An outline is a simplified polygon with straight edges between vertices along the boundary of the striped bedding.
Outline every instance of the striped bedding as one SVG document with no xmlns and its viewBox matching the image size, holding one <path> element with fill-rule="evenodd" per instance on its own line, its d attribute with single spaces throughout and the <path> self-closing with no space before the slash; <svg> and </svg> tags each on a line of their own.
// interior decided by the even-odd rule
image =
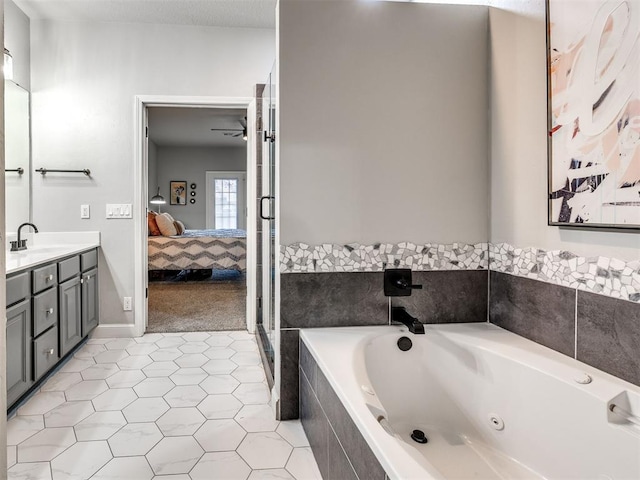
<svg viewBox="0 0 640 480">
<path fill-rule="evenodd" d="M 170 237 L 156 236 L 148 236 L 148 270 L 220 269 L 230 269 L 242 271 L 246 271 L 246 230 L 219 230 L 186 230 L 183 235 Z"/>
</svg>

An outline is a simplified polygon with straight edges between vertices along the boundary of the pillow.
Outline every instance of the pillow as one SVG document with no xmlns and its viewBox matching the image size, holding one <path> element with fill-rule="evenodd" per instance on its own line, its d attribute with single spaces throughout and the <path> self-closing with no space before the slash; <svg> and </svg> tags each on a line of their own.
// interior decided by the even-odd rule
<svg viewBox="0 0 640 480">
<path fill-rule="evenodd" d="M 174 221 L 174 225 L 177 231 L 177 235 L 181 235 L 184 233 L 185 229 L 185 225 L 180 221 Z"/>
<path fill-rule="evenodd" d="M 155 212 L 149 211 L 148 214 L 148 227 L 149 235 L 152 236 L 158 236 L 162 235 L 160 230 L 157 224 L 156 219 L 158 214 Z"/>
<path fill-rule="evenodd" d="M 177 231 L 174 225 L 174 221 L 170 215 L 166 213 L 162 213 L 156 217 L 156 222 L 160 231 L 163 236 L 173 236 L 177 235 Z"/>
</svg>

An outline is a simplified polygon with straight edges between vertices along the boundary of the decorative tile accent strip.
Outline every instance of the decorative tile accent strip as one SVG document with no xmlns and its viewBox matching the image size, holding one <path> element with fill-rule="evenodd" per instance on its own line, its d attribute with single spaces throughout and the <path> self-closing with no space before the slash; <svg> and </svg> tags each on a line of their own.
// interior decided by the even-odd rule
<svg viewBox="0 0 640 480">
<path fill-rule="evenodd" d="M 315 246 L 299 243 L 281 247 L 280 256 L 280 269 L 282 273 L 361 272 L 383 271 L 388 266 L 403 268 L 411 268 L 417 271 L 444 270 L 475 270 L 488 268 L 488 243 L 468 244 L 418 244 L 403 242 L 398 244 L 383 243 L 371 245 L 350 244 L 346 245 L 334 244 L 326 244 Z"/>
<path fill-rule="evenodd" d="M 509 244 L 490 244 L 490 263 L 489 268 L 493 271 L 511 274 L 547 282 L 635 302 L 640 302 L 640 260 L 628 262 L 606 257 L 581 257 L 567 251 L 547 251 L 535 248 L 517 248 Z"/>
</svg>

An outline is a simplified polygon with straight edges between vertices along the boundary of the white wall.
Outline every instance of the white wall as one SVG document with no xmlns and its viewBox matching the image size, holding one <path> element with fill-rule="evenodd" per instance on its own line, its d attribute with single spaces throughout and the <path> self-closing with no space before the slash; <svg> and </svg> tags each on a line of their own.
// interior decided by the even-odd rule
<svg viewBox="0 0 640 480">
<path fill-rule="evenodd" d="M 5 16 L 4 46 L 9 50 L 13 58 L 14 77 L 13 81 L 27 90 L 30 90 L 30 20 L 22 10 L 20 10 L 12 0 L 4 0 Z"/>
<path fill-rule="evenodd" d="M 247 171 L 247 149 L 240 147 L 219 147 L 215 148 L 197 147 L 158 147 L 158 182 L 161 194 L 167 199 L 167 204 L 161 206 L 162 211 L 170 213 L 175 219 L 183 222 L 188 229 L 206 229 L 206 171 Z M 172 180 L 187 181 L 187 205 L 169 205 L 169 185 Z M 190 197 L 191 183 L 196 183 L 196 197 Z M 188 203 L 191 198 L 197 199 L 195 204 Z"/>
<path fill-rule="evenodd" d="M 5 412 L 7 407 L 6 398 L 6 295 L 6 277 L 4 273 L 6 270 L 6 248 L 0 248 L 0 268 L 3 273 L 0 276 L 0 313 L 2 311 L 0 325 L 0 352 L 4 352 L 0 356 L 0 412 Z M 5 238 L 5 198 L 4 173 L 4 81 L 0 81 L 0 123 L 0 237 Z M 0 434 L 0 476 L 1 479 L 7 468 L 7 447 L 6 449 L 7 438 L 7 434 Z M 4 5 L 0 2 L 0 38 L 4 38 Z M 7 432 L 6 415 L 0 415 L 0 432 Z"/>
<path fill-rule="evenodd" d="M 301 241 L 313 244 L 329 242 L 487 242 L 489 233 L 488 110 L 488 9 L 481 7 L 379 2 L 304 2 L 281 0 L 279 4 L 279 84 L 280 208 L 281 244 Z"/>
<path fill-rule="evenodd" d="M 606 256 L 631 260 L 640 258 L 640 235 L 636 232 L 609 232 L 601 230 L 567 229 L 547 226 L 547 138 L 545 0 L 494 0 L 490 15 L 492 54 L 491 72 L 492 76 L 491 207 L 491 242 L 507 242 L 519 247 L 535 247 L 553 250 L 561 249 L 588 256 Z"/>
<path fill-rule="evenodd" d="M 143 24 L 81 23 L 46 21 L 31 21 L 32 59 L 33 161 L 35 167 L 64 168 L 90 168 L 93 176 L 89 179 L 82 175 L 51 175 L 35 178 L 33 188 L 33 220 L 44 231 L 99 230 L 102 234 L 102 252 L 100 279 L 101 324 L 133 323 L 132 313 L 122 311 L 122 296 L 134 296 L 134 225 L 132 220 L 105 220 L 105 203 L 133 203 L 134 95 L 252 96 L 254 85 L 267 77 L 275 54 L 273 29 L 231 29 Z M 88 220 L 80 220 L 79 204 L 91 204 L 92 217 Z"/>
</svg>

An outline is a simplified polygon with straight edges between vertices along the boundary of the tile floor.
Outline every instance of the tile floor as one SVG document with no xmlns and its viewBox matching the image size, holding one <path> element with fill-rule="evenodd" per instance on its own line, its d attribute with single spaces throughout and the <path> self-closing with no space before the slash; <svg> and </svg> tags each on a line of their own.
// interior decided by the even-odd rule
<svg viewBox="0 0 640 480">
<path fill-rule="evenodd" d="M 320 480 L 320 474 L 299 421 L 276 422 L 269 403 L 270 397 L 254 337 L 245 332 L 198 332 L 181 334 L 155 333 L 132 339 L 91 339 L 8 421 L 8 478 L 12 480 L 236 480 L 282 479 L 297 480 Z"/>
</svg>

